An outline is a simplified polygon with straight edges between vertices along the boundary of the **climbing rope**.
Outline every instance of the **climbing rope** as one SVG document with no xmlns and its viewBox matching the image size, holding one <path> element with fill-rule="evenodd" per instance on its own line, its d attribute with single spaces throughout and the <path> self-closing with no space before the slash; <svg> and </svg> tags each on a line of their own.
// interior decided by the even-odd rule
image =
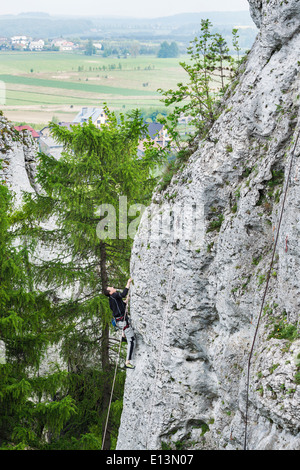
<svg viewBox="0 0 300 470">
<path fill-rule="evenodd" d="M 106 436 L 109 418 L 112 400 L 114 389 L 116 378 L 117 370 L 119 362 L 120 355 L 122 342 L 122 335 L 123 331 L 121 331 L 121 335 L 119 344 L 119 348 L 115 366 L 114 375 L 111 392 L 108 409 L 105 427 L 103 435 L 102 444 L 102 449 L 103 451 Z M 130 295 L 130 290 L 129 288 L 128 299 L 125 310 L 124 319 L 126 319 L 127 315 L 128 308 Z"/>
<path fill-rule="evenodd" d="M 247 378 L 246 389 L 246 402 L 245 423 L 244 446 L 244 450 L 248 449 L 247 448 L 247 432 L 248 418 L 249 396 L 250 368 L 255 343 L 260 321 L 264 306 L 266 295 L 268 290 L 269 282 L 274 261 L 275 253 L 278 241 L 281 224 L 286 201 L 287 193 L 290 182 L 290 178 L 296 149 L 300 133 L 299 129 L 297 136 L 294 147 L 292 151 L 289 169 L 283 200 L 279 221 L 275 240 L 269 269 L 267 277 L 266 284 L 259 314 L 251 348 L 249 355 L 248 362 Z M 287 246 L 287 237 L 286 239 L 286 248 Z"/>
<path fill-rule="evenodd" d="M 148 432 L 146 442 L 146 448 L 148 448 L 148 443 L 150 435 L 150 431 L 152 427 L 153 414 L 154 402 L 156 396 L 157 388 L 158 374 L 161 367 L 163 346 L 164 346 L 166 330 L 167 321 L 169 317 L 167 313 L 168 313 L 170 301 L 172 285 L 174 268 L 174 263 L 176 251 L 176 239 L 173 242 L 173 252 L 171 260 L 171 265 L 169 279 L 167 295 L 167 302 L 164 309 L 162 320 L 163 320 L 162 329 L 162 334 L 161 341 L 159 349 L 158 359 L 155 373 L 154 388 L 151 396 L 150 411 L 150 417 L 149 421 Z"/>
</svg>

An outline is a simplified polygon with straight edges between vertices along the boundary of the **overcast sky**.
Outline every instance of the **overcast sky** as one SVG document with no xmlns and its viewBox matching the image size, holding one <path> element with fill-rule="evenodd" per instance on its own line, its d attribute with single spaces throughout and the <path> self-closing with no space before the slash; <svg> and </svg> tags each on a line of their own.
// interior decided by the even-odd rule
<svg viewBox="0 0 300 470">
<path fill-rule="evenodd" d="M 11 2 L 1 0 L 0 14 L 18 14 L 24 12 L 44 12 L 55 15 L 64 14 L 92 16 L 90 15 L 105 16 L 123 16 L 146 17 L 152 18 L 188 12 L 219 11 L 249 10 L 248 0 L 86 0 L 82 1 L 70 0 L 14 0 Z"/>
</svg>

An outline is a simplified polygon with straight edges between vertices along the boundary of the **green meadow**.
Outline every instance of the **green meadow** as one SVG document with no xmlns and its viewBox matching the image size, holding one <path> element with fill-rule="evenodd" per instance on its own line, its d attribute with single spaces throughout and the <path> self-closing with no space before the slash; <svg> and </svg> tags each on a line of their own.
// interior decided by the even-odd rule
<svg viewBox="0 0 300 470">
<path fill-rule="evenodd" d="M 161 110 L 165 109 L 158 88 L 165 90 L 176 87 L 176 83 L 185 81 L 186 75 L 179 62 L 187 59 L 186 55 L 178 58 L 163 59 L 148 55 L 124 58 L 110 57 L 105 58 L 97 55 L 87 56 L 79 53 L 45 52 L 11 52 L 0 52 L 0 79 L 5 85 L 5 104 L 1 107 L 8 118 L 15 122 L 46 123 L 54 116 L 61 120 L 70 120 L 82 106 L 100 106 L 106 103 L 110 109 L 125 112 L 134 108 L 139 108 L 148 111 L 157 109 Z"/>
</svg>

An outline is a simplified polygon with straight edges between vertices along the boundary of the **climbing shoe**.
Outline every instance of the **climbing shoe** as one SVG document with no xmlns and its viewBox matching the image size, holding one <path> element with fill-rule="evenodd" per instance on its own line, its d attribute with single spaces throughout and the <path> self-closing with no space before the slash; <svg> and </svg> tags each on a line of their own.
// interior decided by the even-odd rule
<svg viewBox="0 0 300 470">
<path fill-rule="evenodd" d="M 122 337 L 122 342 L 126 342 L 127 344 L 127 339 L 124 337 Z"/>
<path fill-rule="evenodd" d="M 125 368 L 129 369 L 133 369 L 136 367 L 131 364 L 125 364 Z"/>
</svg>

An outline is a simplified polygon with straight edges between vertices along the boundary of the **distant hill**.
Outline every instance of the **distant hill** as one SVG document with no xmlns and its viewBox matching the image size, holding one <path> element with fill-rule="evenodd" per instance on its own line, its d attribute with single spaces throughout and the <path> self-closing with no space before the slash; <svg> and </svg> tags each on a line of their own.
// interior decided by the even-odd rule
<svg viewBox="0 0 300 470">
<path fill-rule="evenodd" d="M 23 35 L 35 38 L 47 39 L 48 38 L 59 37 L 63 35 L 74 35 L 83 33 L 88 31 L 93 27 L 93 23 L 89 20 L 85 18 L 80 19 L 76 18 L 58 18 L 49 16 L 47 17 L 35 16 L 26 15 L 10 16 L 0 16 L 0 31 L 1 37 L 10 37 L 16 35 Z"/>
<path fill-rule="evenodd" d="M 43 12 L 23 12 L 19 14 L 16 16 L 23 17 L 50 17 L 50 14 Z"/>
<path fill-rule="evenodd" d="M 249 11 L 236 11 L 234 12 L 217 12 L 185 13 L 163 17 L 136 19 L 138 18 L 101 18 L 95 17 L 91 19 L 96 30 L 89 32 L 88 36 L 96 39 L 109 39 L 118 38 L 154 41 L 159 42 L 166 40 L 176 41 L 185 45 L 197 35 L 199 34 L 200 29 L 201 19 L 210 19 L 213 25 L 213 30 L 221 34 L 230 45 L 232 36 L 231 32 L 234 26 L 239 28 L 239 43 L 243 51 L 251 48 L 257 33 L 257 29 L 250 15 Z"/>
<path fill-rule="evenodd" d="M 163 24 L 171 24 L 184 25 L 192 23 L 200 23 L 201 19 L 206 18 L 210 19 L 214 25 L 233 25 L 237 24 L 245 26 L 254 26 L 254 24 L 249 11 L 215 11 L 211 12 L 207 11 L 208 12 L 194 13 L 185 13 L 173 15 L 165 17 L 154 18 L 155 22 L 159 22 Z"/>
<path fill-rule="evenodd" d="M 158 41 L 173 40 L 184 43 L 192 39 L 200 30 L 201 19 L 209 18 L 216 30 L 226 37 L 230 37 L 231 29 L 236 26 L 241 26 L 240 35 L 243 48 L 250 48 L 256 34 L 257 30 L 251 18 L 249 11 L 237 11 L 233 12 L 217 12 L 185 13 L 163 17 L 149 18 L 99 17 L 86 16 L 82 17 L 74 16 L 51 16 L 42 12 L 31 12 L 18 15 L 6 15 L 0 16 L 0 33 L 2 37 L 10 37 L 16 35 L 24 35 L 35 38 L 48 39 L 56 37 L 76 37 L 98 39 L 117 39 Z"/>
</svg>

